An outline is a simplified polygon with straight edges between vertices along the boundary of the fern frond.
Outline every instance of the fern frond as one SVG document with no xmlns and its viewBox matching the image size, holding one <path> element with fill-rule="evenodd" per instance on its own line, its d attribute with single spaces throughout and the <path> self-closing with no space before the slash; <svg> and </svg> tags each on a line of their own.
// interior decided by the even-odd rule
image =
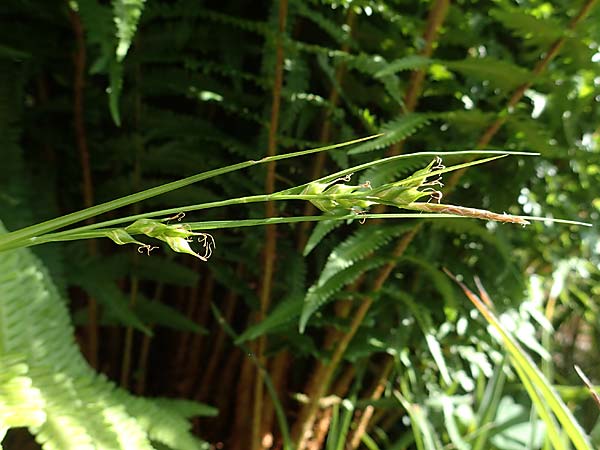
<svg viewBox="0 0 600 450">
<path fill-rule="evenodd" d="M 411 225 L 393 225 L 391 226 L 381 226 L 374 229 L 367 227 L 361 229 L 335 248 L 329 256 L 317 282 L 312 285 L 307 292 L 304 301 L 304 305 L 300 320 L 300 331 L 303 332 L 309 317 L 343 287 L 350 283 L 363 273 L 384 263 L 386 259 L 364 259 L 399 235 L 406 231 Z"/>
<path fill-rule="evenodd" d="M 297 252 L 291 249 L 285 249 L 285 244 L 282 244 L 280 248 L 288 255 L 286 259 L 286 271 L 284 275 L 283 284 L 285 288 L 286 295 L 290 297 L 296 297 L 300 296 L 305 292 L 306 286 L 306 274 L 307 270 L 306 265 L 306 260 Z"/>
<path fill-rule="evenodd" d="M 331 232 L 336 228 L 342 225 L 341 221 L 334 220 L 330 221 L 326 221 L 318 222 L 314 228 L 307 242 L 303 251 L 303 256 L 307 256 L 322 240 L 325 236 Z"/>
<path fill-rule="evenodd" d="M 429 58 L 419 55 L 410 55 L 393 61 L 387 64 L 386 66 L 375 73 L 375 78 L 381 78 L 390 75 L 396 74 L 397 72 L 413 70 L 425 68 L 434 62 L 434 61 Z"/>
<path fill-rule="evenodd" d="M 454 125 L 462 131 L 476 131 L 478 132 L 488 126 L 495 117 L 493 113 L 482 111 L 478 109 L 472 109 L 470 110 L 455 110 L 437 114 L 436 117 L 448 122 L 449 124 Z"/>
<path fill-rule="evenodd" d="M 29 377 L 29 368 L 23 355 L 6 353 L 0 356 L 0 430 L 18 427 L 33 426 L 39 426 L 47 419 L 43 411 L 44 401 L 39 390 L 33 386 Z M 1 442 L 3 435 L 0 435 Z"/>
<path fill-rule="evenodd" d="M 507 125 L 511 129 L 511 134 L 516 140 L 524 142 L 527 148 L 535 148 L 543 157 L 564 158 L 569 158 L 570 156 L 556 145 L 552 144 L 553 139 L 546 126 L 524 114 L 520 113 L 508 116 Z"/>
<path fill-rule="evenodd" d="M 299 326 L 299 331 L 303 333 L 310 317 L 328 301 L 329 301 L 334 294 L 344 287 L 356 280 L 363 274 L 369 271 L 377 268 L 388 262 L 388 258 L 381 258 L 379 257 L 362 260 L 337 272 L 328 278 L 323 283 L 314 285 L 309 289 L 305 298 L 300 317 Z"/>
<path fill-rule="evenodd" d="M 359 184 L 370 183 L 371 186 L 380 186 L 401 179 L 404 174 L 411 174 L 427 165 L 432 159 L 432 155 L 427 155 L 419 156 L 419 154 L 414 154 L 412 158 L 399 159 L 367 169 L 360 177 Z"/>
<path fill-rule="evenodd" d="M 99 56 L 90 69 L 90 73 L 103 73 L 108 75 L 110 88 L 108 91 L 109 109 L 115 123 L 120 126 L 120 114 L 118 104 L 122 87 L 123 69 L 121 64 L 117 57 L 117 48 L 119 44 L 117 38 L 117 31 L 113 14 L 109 6 L 101 4 L 95 0 L 79 0 L 78 5 L 78 11 L 87 34 L 87 42 L 99 46 Z M 129 45 L 120 50 L 124 58 Z"/>
<path fill-rule="evenodd" d="M 117 30 L 118 44 L 116 50 L 117 60 L 120 62 L 125 58 L 134 36 L 145 4 L 145 0 L 113 0 L 112 5 L 113 5 L 114 19 Z"/>
<path fill-rule="evenodd" d="M 528 42 L 534 45 L 547 47 L 564 34 L 565 30 L 564 25 L 557 22 L 551 18 L 538 18 L 528 13 L 525 9 L 517 8 L 503 9 L 495 8 L 489 11 L 489 15 L 502 23 L 502 25 L 512 31 L 513 34 L 523 38 Z"/>
<path fill-rule="evenodd" d="M 273 309 L 264 320 L 250 326 L 236 339 L 236 344 L 242 343 L 251 340 L 255 339 L 291 322 L 296 321 L 302 310 L 302 300 L 303 296 L 286 298 L 277 305 Z"/>
<path fill-rule="evenodd" d="M 150 300 L 138 294 L 137 301 L 134 310 L 136 315 L 145 323 L 150 323 L 170 328 L 175 330 L 184 331 L 201 334 L 207 334 L 208 330 L 195 322 L 177 310 L 157 300 Z"/>
<path fill-rule="evenodd" d="M 446 275 L 428 261 L 422 258 L 414 256 L 409 256 L 405 255 L 400 262 L 407 262 L 420 268 L 428 276 L 436 290 L 440 293 L 444 301 L 444 309 L 448 320 L 453 321 L 457 318 L 457 302 L 454 294 L 454 290 L 452 284 Z"/>
<path fill-rule="evenodd" d="M 266 22 L 243 19 L 237 16 L 234 16 L 218 12 L 209 10 L 205 8 L 195 8 L 199 10 L 199 16 L 221 24 L 227 25 L 238 28 L 242 30 L 251 32 L 265 36 L 270 36 L 274 35 L 274 31 L 270 28 Z M 187 10 L 183 15 L 188 14 Z"/>
<path fill-rule="evenodd" d="M 444 219 L 441 219 L 432 221 L 432 228 L 446 231 L 455 234 L 466 234 L 478 237 L 478 238 L 487 243 L 497 250 L 507 264 L 510 264 L 512 257 L 512 248 L 503 240 L 497 238 L 494 234 L 489 232 L 485 226 L 475 221 L 456 221 Z"/>
<path fill-rule="evenodd" d="M 350 266 L 376 251 L 396 237 L 407 231 L 410 225 L 388 225 L 376 227 L 363 227 L 356 232 L 339 245 L 331 252 L 316 284 L 317 286 L 323 284 L 326 280 L 334 275 L 338 272 Z"/>
<path fill-rule="evenodd" d="M 497 87 L 507 92 L 531 80 L 532 74 L 527 70 L 510 62 L 489 57 L 483 58 L 468 58 L 461 61 L 446 61 L 442 62 L 448 69 L 462 73 L 482 81 L 487 81 L 493 86 Z"/>
<path fill-rule="evenodd" d="M 348 154 L 358 154 L 372 151 L 390 146 L 405 139 L 430 122 L 431 118 L 428 114 L 420 113 L 408 113 L 381 126 L 380 132 L 385 134 L 384 135 L 371 141 L 367 142 L 356 147 L 349 151 Z"/>
<path fill-rule="evenodd" d="M 103 376 L 96 374 L 83 358 L 75 342 L 67 308 L 42 264 L 27 248 L 2 253 L 0 260 L 0 377 L 0 408 L 10 405 L 12 411 L 22 411 L 17 423 L 28 427 L 45 450 L 92 449 L 99 448 L 116 450 L 153 449 L 151 441 L 161 442 L 171 447 L 188 450 L 206 448 L 205 444 L 191 435 L 189 422 L 173 410 L 165 411 L 148 399 L 134 397 L 117 387 Z M 3 414 L 3 425 L 7 426 L 6 420 Z"/>
</svg>

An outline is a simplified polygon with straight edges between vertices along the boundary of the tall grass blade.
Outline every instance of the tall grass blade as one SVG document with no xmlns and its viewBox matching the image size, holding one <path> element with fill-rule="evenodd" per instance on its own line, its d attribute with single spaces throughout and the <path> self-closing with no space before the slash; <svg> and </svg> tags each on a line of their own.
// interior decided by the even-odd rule
<svg viewBox="0 0 600 450">
<path fill-rule="evenodd" d="M 551 410 L 577 450 L 593 450 L 589 438 L 553 387 L 537 366 L 512 335 L 502 324 L 489 307 L 475 294 L 446 269 L 443 270 L 459 285 L 465 294 L 492 327 L 499 333 L 509 355 L 511 362 L 535 406 L 538 413 L 546 424 L 547 432 L 552 434 L 551 441 L 556 449 L 564 448 L 554 420 L 549 412 Z"/>
</svg>

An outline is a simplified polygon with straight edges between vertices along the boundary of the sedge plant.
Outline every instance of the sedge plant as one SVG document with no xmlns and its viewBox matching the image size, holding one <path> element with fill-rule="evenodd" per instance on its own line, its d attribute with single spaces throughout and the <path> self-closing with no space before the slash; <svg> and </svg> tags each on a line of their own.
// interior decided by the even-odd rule
<svg viewBox="0 0 600 450">
<path fill-rule="evenodd" d="M 542 217 L 517 216 L 457 205 L 443 204 L 440 190 L 443 174 L 512 155 L 529 156 L 533 154 L 494 151 L 427 152 L 399 155 L 358 165 L 298 186 L 270 194 L 250 196 L 148 212 L 60 231 L 64 228 L 95 216 L 213 177 L 276 160 L 297 157 L 351 145 L 377 136 L 365 138 L 321 148 L 274 156 L 220 168 L 150 189 L 22 229 L 0 235 L 0 261 L 7 265 L 20 261 L 33 267 L 32 255 L 22 248 L 45 243 L 97 238 L 107 238 L 120 245 L 133 244 L 138 246 L 138 251 L 150 254 L 154 247 L 149 239 L 165 242 L 173 251 L 191 255 L 206 262 L 217 246 L 209 231 L 215 229 L 310 221 L 352 221 L 363 222 L 369 219 L 406 219 L 473 218 L 525 225 L 534 220 L 549 220 Z M 85 414 L 66 407 L 58 411 L 51 406 L 57 402 L 72 406 L 81 395 L 102 395 L 102 401 L 123 416 L 113 418 L 120 423 L 128 423 L 114 436 L 122 448 L 149 448 L 149 440 L 161 440 L 174 448 L 201 448 L 205 443 L 196 443 L 191 436 L 171 441 L 156 424 L 162 408 L 178 408 L 182 411 L 175 426 L 184 431 L 190 409 L 196 415 L 216 414 L 202 405 L 168 404 L 163 401 L 151 403 L 131 396 L 95 373 L 77 353 L 65 307 L 59 300 L 53 304 L 53 319 L 62 324 L 60 335 L 54 333 L 52 324 L 42 319 L 42 314 L 47 314 L 47 301 L 42 291 L 48 290 L 54 299 L 59 296 L 45 272 L 40 269 L 41 276 L 24 269 L 13 273 L 24 278 L 20 284 L 39 284 L 40 294 L 35 302 L 29 302 L 27 311 L 19 309 L 10 313 L 23 315 L 21 327 L 27 326 L 28 317 L 40 317 L 44 336 L 52 334 L 52 345 L 56 346 L 55 353 L 65 353 L 60 348 L 68 349 L 68 357 L 59 369 L 48 366 L 39 367 L 39 357 L 31 354 L 31 347 L 36 341 L 20 339 L 24 335 L 14 323 L 10 336 L 14 337 L 10 354 L 0 354 L 0 361 L 5 368 L 8 379 L 0 391 L 0 405 L 9 405 L 11 411 L 20 411 L 18 417 L 5 423 L 0 421 L 2 434 L 12 427 L 28 426 L 40 441 L 52 446 L 63 438 L 53 424 L 55 420 L 72 420 L 73 435 L 87 444 L 100 439 L 102 425 L 97 423 L 90 429 L 84 421 Z M 186 212 L 256 202 L 293 200 L 309 202 L 322 211 L 323 215 L 197 222 L 181 222 Z M 425 166 L 404 179 L 376 186 L 368 182 L 351 184 L 351 175 L 362 170 L 397 163 L 406 158 L 420 158 Z M 287 430 L 282 410 L 266 371 L 260 370 L 277 410 L 281 430 Z M 307 302 L 304 306 L 300 319 L 301 331 L 319 304 Z M 18 304 L 13 297 L 17 291 L 9 284 L 0 284 L 7 294 L 5 308 L 15 308 Z M 407 212 L 380 214 L 369 213 L 370 208 L 377 205 L 391 206 Z M 350 409 L 338 418 L 340 436 L 345 436 L 351 414 Z M 444 166 L 443 159 L 466 158 L 469 162 Z M 214 314 L 222 325 L 227 325 L 216 308 Z M 240 339 L 228 327 L 227 332 L 242 346 Z M 292 448 L 287 431 L 284 435 L 286 448 Z M 68 398 L 62 394 L 66 386 L 73 386 Z M 60 370 L 60 378 L 47 378 L 56 370 Z M 557 222 L 585 225 L 579 222 L 553 219 Z M 339 444 L 330 441 L 329 448 L 341 448 Z M 146 411 L 152 411 L 152 418 L 145 417 Z M 38 350 L 47 355 L 44 344 Z M 131 436 L 130 429 L 136 429 L 136 434 Z M 553 410 L 558 415 L 564 409 Z"/>
</svg>

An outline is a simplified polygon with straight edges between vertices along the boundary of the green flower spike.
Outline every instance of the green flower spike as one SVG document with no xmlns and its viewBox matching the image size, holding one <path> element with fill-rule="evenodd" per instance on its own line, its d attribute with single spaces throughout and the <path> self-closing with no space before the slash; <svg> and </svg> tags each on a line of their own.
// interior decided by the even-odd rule
<svg viewBox="0 0 600 450">
<path fill-rule="evenodd" d="M 351 174 L 342 177 L 334 180 L 328 183 L 317 183 L 319 182 L 310 183 L 302 192 L 303 195 L 314 195 L 318 194 L 348 196 L 346 195 L 357 194 L 357 198 L 335 198 L 311 199 L 310 202 L 319 209 L 326 213 L 332 213 L 337 212 L 342 209 L 349 210 L 367 209 L 374 202 L 365 201 L 359 197 L 365 194 L 371 189 L 370 182 L 363 185 L 355 186 L 343 184 L 335 184 L 341 181 L 349 182 L 351 178 Z"/>
<path fill-rule="evenodd" d="M 181 220 L 185 214 L 181 213 L 176 216 L 160 220 L 150 219 L 140 219 L 123 229 L 118 229 L 112 230 L 106 235 L 117 244 L 122 245 L 130 243 L 134 243 L 140 245 L 138 252 L 147 251 L 148 255 L 153 249 L 157 248 L 136 240 L 132 235 L 141 234 L 166 242 L 172 250 L 176 252 L 189 254 L 198 258 L 203 261 L 207 261 L 216 246 L 214 239 L 210 234 L 198 232 L 193 232 L 187 224 L 173 224 L 163 223 L 172 220 Z M 203 253 L 197 253 L 191 248 L 190 243 L 193 242 L 195 236 L 198 236 L 198 241 L 203 249 Z"/>
<path fill-rule="evenodd" d="M 427 196 L 439 203 L 442 197 L 442 193 L 430 186 L 443 186 L 440 176 L 431 181 L 427 181 L 428 174 L 434 171 L 444 169 L 441 158 L 437 157 L 424 168 L 417 171 L 409 177 L 403 180 L 397 182 L 384 185 L 374 189 L 369 195 L 380 198 L 384 204 L 391 204 L 398 207 L 402 207 L 417 201 L 421 198 Z M 425 187 L 425 189 L 419 189 Z"/>
</svg>

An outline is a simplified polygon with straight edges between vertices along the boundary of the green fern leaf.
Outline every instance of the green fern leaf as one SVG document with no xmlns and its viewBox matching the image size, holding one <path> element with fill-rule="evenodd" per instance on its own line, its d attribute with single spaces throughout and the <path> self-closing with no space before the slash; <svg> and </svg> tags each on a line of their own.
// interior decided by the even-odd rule
<svg viewBox="0 0 600 450">
<path fill-rule="evenodd" d="M 363 227 L 339 245 L 331 252 L 325 265 L 315 286 L 323 285 L 330 278 L 342 270 L 361 260 L 392 240 L 392 239 L 406 231 L 409 225 L 387 225 L 378 227 Z"/>
<path fill-rule="evenodd" d="M 284 325 L 294 321 L 299 317 L 302 310 L 302 296 L 297 297 L 290 297 L 282 301 L 269 313 L 265 319 L 247 328 L 236 340 L 236 345 L 251 340 L 255 339 L 272 331 Z"/>
<path fill-rule="evenodd" d="M 317 25 L 334 39 L 335 39 L 337 43 L 341 45 L 346 44 L 351 44 L 354 48 L 356 45 L 348 32 L 337 23 L 333 22 L 318 11 L 311 9 L 302 2 L 295 2 L 294 5 L 296 6 L 298 14 L 308 19 Z"/>
<path fill-rule="evenodd" d="M 392 75 L 388 75 L 379 78 L 382 82 L 386 91 L 391 98 L 395 101 L 397 105 L 404 105 L 403 93 L 401 89 L 399 80 L 396 76 Z"/>
<path fill-rule="evenodd" d="M 148 335 L 152 335 L 151 330 L 147 327 L 136 313 L 129 306 L 129 300 L 113 281 L 106 280 L 94 279 L 92 275 L 87 277 L 81 277 L 77 279 L 77 284 L 87 292 L 92 297 L 98 300 L 103 306 L 109 316 L 115 319 L 121 324 L 133 327 Z"/>
<path fill-rule="evenodd" d="M 457 110 L 441 113 L 436 116 L 445 121 L 451 125 L 458 127 L 461 131 L 470 132 L 478 132 L 485 127 L 495 118 L 495 114 L 475 109 L 469 110 Z"/>
<path fill-rule="evenodd" d="M 474 236 L 489 244 L 496 249 L 508 267 L 510 267 L 513 253 L 513 249 L 504 240 L 500 239 L 492 233 L 482 224 L 475 221 L 470 221 L 466 220 L 462 221 L 445 219 L 438 219 L 431 222 L 432 229 L 443 230 L 447 232 L 459 235 L 462 234 L 466 234 Z"/>
<path fill-rule="evenodd" d="M 482 81 L 487 81 L 492 85 L 505 91 L 509 91 L 531 80 L 532 74 L 527 70 L 507 61 L 500 60 L 490 57 L 483 58 L 470 58 L 459 61 L 446 61 L 441 63 L 449 69 L 462 73 Z"/>
<path fill-rule="evenodd" d="M 74 339 L 74 333 L 66 306 L 44 267 L 27 248 L 1 253 L 0 265 L 0 410 L 5 407 L 21 413 L 12 423 L 6 422 L 5 415 L 0 415 L 1 427 L 28 426 L 44 450 L 89 449 L 98 448 L 132 450 L 153 450 L 152 441 L 161 442 L 175 449 L 189 450 L 207 448 L 206 444 L 193 437 L 190 432 L 190 423 L 173 409 L 164 410 L 151 400 L 132 396 L 95 372 L 84 360 Z M 0 223 L 0 232 L 5 231 Z"/>
<path fill-rule="evenodd" d="M 454 288 L 449 278 L 442 272 L 432 264 L 425 259 L 413 256 L 403 256 L 402 261 L 418 266 L 430 279 L 433 285 L 442 296 L 444 300 L 444 310 L 449 321 L 453 321 L 456 320 L 458 312 L 458 305 L 454 293 Z"/>
<path fill-rule="evenodd" d="M 427 114 L 415 113 L 409 113 L 387 123 L 382 126 L 380 132 L 385 134 L 377 139 L 369 141 L 354 148 L 347 153 L 351 154 L 358 154 L 368 152 L 387 147 L 405 139 L 430 122 L 431 117 Z"/>
<path fill-rule="evenodd" d="M 153 402 L 163 410 L 172 412 L 176 415 L 187 418 L 198 417 L 216 417 L 218 414 L 218 410 L 212 406 L 198 402 L 183 399 L 163 398 L 154 398 Z"/>
<path fill-rule="evenodd" d="M 40 426 L 47 418 L 43 411 L 44 401 L 39 390 L 32 386 L 28 377 L 29 368 L 25 362 L 25 358 L 19 354 L 7 354 L 0 355 L 0 443 L 4 436 L 4 432 L 10 428 L 30 426 Z"/>
<path fill-rule="evenodd" d="M 411 55 L 393 61 L 377 72 L 375 73 L 375 77 L 379 78 L 398 73 L 398 72 L 412 70 L 426 68 L 434 61 L 429 58 L 418 55 Z"/>
<path fill-rule="evenodd" d="M 197 8 L 200 16 L 216 22 L 238 28 L 242 30 L 247 31 L 266 36 L 273 35 L 274 31 L 270 29 L 267 23 L 260 21 L 254 21 L 214 11 L 211 11 L 205 8 Z M 184 16 L 188 13 L 189 9 L 182 14 Z"/>
<path fill-rule="evenodd" d="M 534 149 L 539 152 L 545 157 L 570 157 L 560 147 L 552 144 L 552 135 L 544 124 L 524 114 L 514 114 L 509 116 L 507 124 L 514 139 L 524 142 L 526 147 Z"/>
<path fill-rule="evenodd" d="M 113 0 L 112 5 L 113 5 L 114 19 L 117 29 L 118 44 L 116 49 L 117 61 L 120 62 L 125 58 L 134 36 L 145 4 L 145 0 Z"/>
<path fill-rule="evenodd" d="M 142 280 L 153 280 L 157 282 L 166 283 L 181 286 L 193 286 L 199 279 L 198 273 L 188 267 L 169 258 L 153 254 L 151 258 L 138 258 L 132 266 L 129 271 L 132 275 Z M 155 186 L 158 184 L 152 184 Z"/>
<path fill-rule="evenodd" d="M 358 262 L 344 269 L 337 272 L 326 280 L 323 284 L 314 285 L 309 289 L 305 298 L 300 317 L 299 326 L 299 331 L 303 333 L 310 317 L 329 300 L 334 294 L 347 285 L 359 278 L 362 274 L 379 267 L 389 261 L 385 258 L 370 258 Z"/>
<path fill-rule="evenodd" d="M 176 330 L 184 331 L 201 334 L 207 334 L 209 331 L 175 309 L 156 300 L 150 300 L 138 294 L 136 305 L 134 309 L 135 314 L 146 323 L 152 323 Z"/>
<path fill-rule="evenodd" d="M 281 251 L 284 251 L 287 256 L 286 261 L 286 272 L 282 280 L 285 287 L 286 296 L 291 297 L 301 296 L 305 292 L 306 286 L 306 274 L 307 270 L 306 265 L 306 261 L 295 249 L 289 248 L 285 249 L 285 243 L 280 246 Z"/>
<path fill-rule="evenodd" d="M 382 264 L 385 260 L 363 259 L 408 229 L 411 225 L 392 225 L 374 228 L 370 227 L 362 228 L 334 249 L 329 256 L 317 282 L 310 287 L 304 299 L 304 304 L 300 320 L 300 331 L 303 332 L 309 317 L 343 287 L 353 281 L 363 273 Z M 373 266 L 369 263 L 373 261 Z"/>
<path fill-rule="evenodd" d="M 360 179 L 359 184 L 363 184 L 369 182 L 371 186 L 379 186 L 396 181 L 406 174 L 413 174 L 416 170 L 421 169 L 427 165 L 432 159 L 432 155 L 426 155 L 420 156 L 416 154 L 410 158 L 399 159 L 367 169 L 361 176 Z"/>
<path fill-rule="evenodd" d="M 321 242 L 324 237 L 338 227 L 342 225 L 342 221 L 336 220 L 318 222 L 314 228 L 307 242 L 303 251 L 303 256 L 305 257 Z"/>
<path fill-rule="evenodd" d="M 78 3 L 78 11 L 87 34 L 87 40 L 90 44 L 97 45 L 100 49 L 100 54 L 90 69 L 90 73 L 103 73 L 108 74 L 110 89 L 107 88 L 109 104 L 109 109 L 115 124 L 120 125 L 120 116 L 118 104 L 122 86 L 123 69 L 121 64 L 117 59 L 117 48 L 118 42 L 116 37 L 117 31 L 115 28 L 114 18 L 109 7 L 101 4 L 94 0 L 80 0 Z"/>
</svg>

